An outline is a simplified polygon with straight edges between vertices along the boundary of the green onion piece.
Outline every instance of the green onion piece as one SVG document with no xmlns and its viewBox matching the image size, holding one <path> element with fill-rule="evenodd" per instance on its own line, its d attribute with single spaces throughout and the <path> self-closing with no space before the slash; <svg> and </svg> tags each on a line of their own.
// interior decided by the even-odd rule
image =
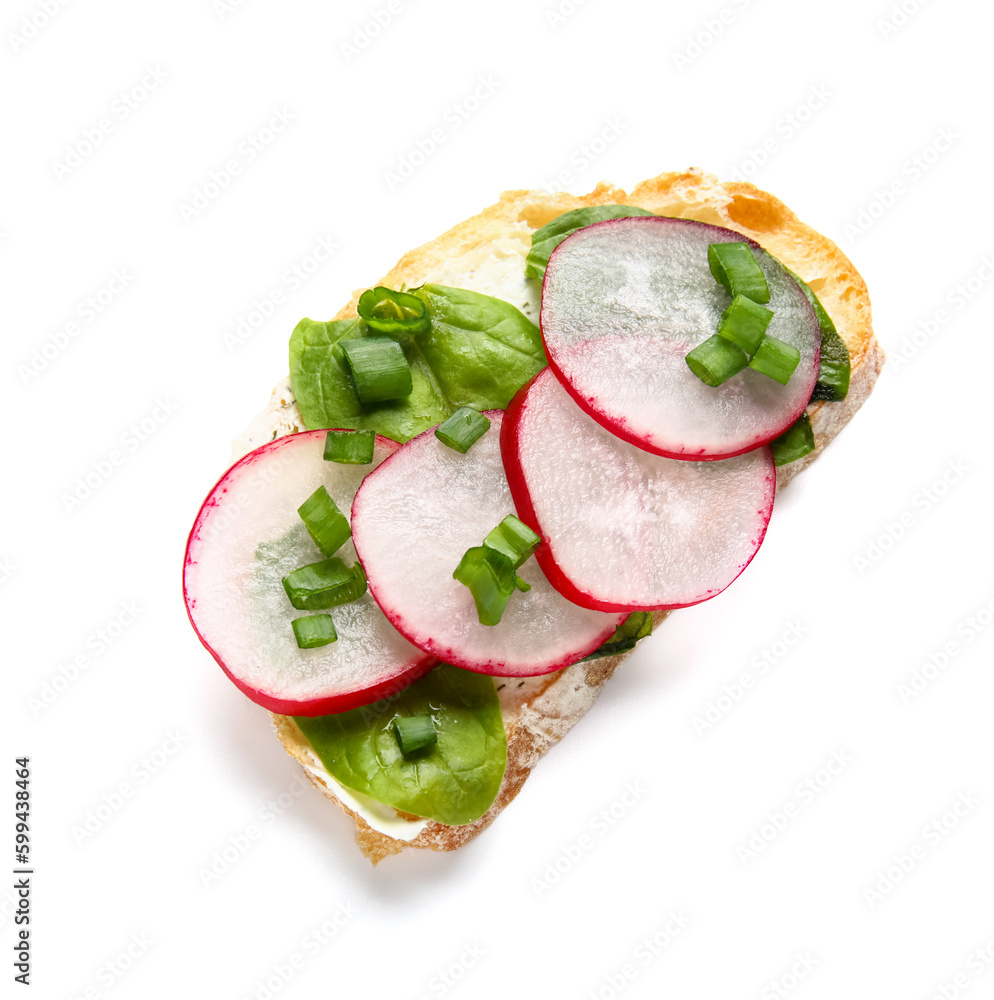
<svg viewBox="0 0 994 1000">
<path fill-rule="evenodd" d="M 455 579 L 469 588 L 473 596 L 480 623 L 489 626 L 496 626 L 500 621 L 509 599 L 515 589 L 515 576 L 513 564 L 504 554 L 494 549 L 479 546 L 468 549 L 453 573 Z"/>
<path fill-rule="evenodd" d="M 718 324 L 718 334 L 750 355 L 755 353 L 764 339 L 768 327 L 773 317 L 772 311 L 741 295 L 736 295 L 732 302 L 724 311 Z"/>
<path fill-rule="evenodd" d="M 364 292 L 359 298 L 357 307 L 359 315 L 373 332 L 385 334 L 416 334 L 429 330 L 430 320 L 425 303 L 415 295 L 381 286 L 377 286 Z"/>
<path fill-rule="evenodd" d="M 462 406 L 436 428 L 435 435 L 443 444 L 461 453 L 466 453 L 473 444 L 489 429 L 491 422 L 486 416 L 469 406 Z"/>
<path fill-rule="evenodd" d="M 372 403 L 401 398 L 409 396 L 413 389 L 412 374 L 401 345 L 391 337 L 378 335 L 355 340 L 339 341 L 341 349 L 361 403 Z"/>
<path fill-rule="evenodd" d="M 357 562 L 350 568 L 339 558 L 331 558 L 324 561 L 304 566 L 292 572 L 282 579 L 283 586 L 293 607 L 302 610 L 318 610 L 348 603 L 361 597 L 367 589 L 366 579 L 361 565 Z"/>
<path fill-rule="evenodd" d="M 343 464 L 369 464 L 373 461 L 375 434 L 373 430 L 329 430 L 326 439 L 323 460 Z"/>
<path fill-rule="evenodd" d="M 351 537 L 351 529 L 348 521 L 322 484 L 298 509 L 298 513 L 303 521 L 308 532 L 322 554 L 328 559 Z"/>
<path fill-rule="evenodd" d="M 513 515 L 508 515 L 486 538 L 483 545 L 472 548 L 465 553 L 453 574 L 453 578 L 470 588 L 481 624 L 492 626 L 500 622 L 508 601 L 515 590 L 526 592 L 532 587 L 515 572 L 534 552 L 542 540 L 540 536 Z"/>
<path fill-rule="evenodd" d="M 706 384 L 713 387 L 719 386 L 726 380 L 744 369 L 749 363 L 749 358 L 739 347 L 718 334 L 714 334 L 687 354 L 686 361 L 692 372 Z"/>
<path fill-rule="evenodd" d="M 317 648 L 335 642 L 338 637 L 330 614 L 317 614 L 294 618 L 291 623 L 298 647 L 304 649 Z"/>
<path fill-rule="evenodd" d="M 632 650 L 639 640 L 652 634 L 653 614 L 649 612 L 632 612 L 609 639 L 601 647 L 582 659 L 590 660 L 618 654 Z"/>
<path fill-rule="evenodd" d="M 768 376 L 783 385 L 787 384 L 798 364 L 800 359 L 800 353 L 798 349 L 775 338 L 766 336 L 749 363 L 750 367 Z"/>
<path fill-rule="evenodd" d="M 787 268 L 789 274 L 795 279 L 814 309 L 821 331 L 821 348 L 819 376 L 810 401 L 824 400 L 839 401 L 846 397 L 850 385 L 851 365 L 849 352 L 845 342 L 839 334 L 831 318 L 810 286 L 794 272 Z"/>
<path fill-rule="evenodd" d="M 519 568 L 535 551 L 541 543 L 541 537 L 515 516 L 509 515 L 485 537 L 483 547 L 497 551 L 506 557 L 515 569 Z"/>
<path fill-rule="evenodd" d="M 755 258 L 749 245 L 743 242 L 710 244 L 708 251 L 708 262 L 713 275 L 732 297 L 742 295 L 757 303 L 766 303 L 770 301 L 770 293 L 764 273 Z"/>
<path fill-rule="evenodd" d="M 407 717 L 399 716 L 391 721 L 391 726 L 401 751 L 406 756 L 434 745 L 438 742 L 433 718 L 429 715 L 420 715 Z"/>
<path fill-rule="evenodd" d="M 799 459 L 813 451 L 815 446 L 813 432 L 808 414 L 804 412 L 786 432 L 771 442 L 775 465 L 779 467 Z"/>
</svg>

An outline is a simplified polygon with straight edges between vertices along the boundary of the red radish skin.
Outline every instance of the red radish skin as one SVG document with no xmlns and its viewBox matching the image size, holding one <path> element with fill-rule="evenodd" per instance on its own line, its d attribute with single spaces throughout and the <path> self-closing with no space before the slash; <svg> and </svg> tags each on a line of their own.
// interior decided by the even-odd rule
<svg viewBox="0 0 994 1000">
<path fill-rule="evenodd" d="M 277 678 L 260 684 L 258 663 L 247 664 L 233 653 L 223 627 L 219 627 L 218 591 L 225 588 L 245 602 L 251 602 L 252 574 L 235 560 L 224 565 L 225 544 L 235 545 L 232 534 L 259 520 L 271 529 L 277 524 L 298 532 L 302 525 L 295 508 L 323 483 L 346 514 L 359 479 L 373 466 L 337 466 L 322 459 L 326 430 L 319 430 L 278 438 L 249 453 L 225 473 L 202 504 L 188 539 L 184 567 L 184 595 L 188 616 L 198 638 L 232 682 L 254 702 L 274 712 L 290 715 L 315 716 L 345 711 L 377 701 L 408 686 L 435 666 L 437 661 L 399 636 L 384 618 L 368 593 L 352 606 L 328 609 L 339 630 L 339 641 L 318 649 L 290 651 L 304 665 L 324 663 L 305 693 L 282 690 Z M 275 611 L 281 647 L 295 646 L 291 626 L 292 617 L 308 613 L 294 610 L 284 596 Z M 304 532 L 296 566 L 323 558 Z M 374 459 L 379 462 L 398 448 L 397 443 L 377 435 Z M 370 632 L 377 637 L 368 671 L 355 669 L 362 656 L 362 643 L 370 643 Z M 350 541 L 338 553 L 349 563 L 355 558 Z M 295 494 L 284 496 L 289 481 L 300 480 Z M 253 619 L 252 608 L 239 610 L 248 623 Z M 348 669 L 336 673 L 335 661 L 345 662 Z M 283 593 L 278 574 L 271 583 Z M 272 515 L 272 507 L 283 507 L 283 515 Z"/>
<path fill-rule="evenodd" d="M 776 474 L 770 449 L 765 447 L 722 464 L 679 461 L 652 455 L 616 438 L 574 404 L 550 370 L 540 373 L 513 398 L 502 425 L 501 447 L 508 483 L 519 515 L 544 539 L 535 557 L 549 580 L 570 602 L 603 611 L 672 609 L 696 604 L 719 594 L 745 569 L 762 543 L 772 511 Z M 578 461 L 564 463 L 556 442 L 573 441 Z M 717 514 L 697 513 L 708 502 Z M 715 526 L 733 529 L 719 534 Z M 620 484 L 612 494 L 611 482 Z"/>
<path fill-rule="evenodd" d="M 313 717 L 344 712 L 357 708 L 374 704 L 401 691 L 429 672 L 439 662 L 433 658 L 422 658 L 422 662 L 390 679 L 359 691 L 305 701 L 282 699 L 264 691 L 252 687 L 232 674 L 193 624 L 194 629 L 201 641 L 230 680 L 251 700 L 269 711 L 283 715 Z"/>
<path fill-rule="evenodd" d="M 774 440 L 803 413 L 817 380 L 820 358 L 820 329 L 810 303 L 783 267 L 753 241 L 732 230 L 684 219 L 643 217 L 600 222 L 570 235 L 552 253 L 543 284 L 540 324 L 550 367 L 578 405 L 612 433 L 639 448 L 669 458 L 703 461 L 737 456 Z M 715 333 L 722 311 L 732 301 L 710 273 L 706 248 L 713 242 L 747 242 L 752 248 L 769 284 L 774 316 L 767 333 L 800 349 L 801 361 L 786 387 L 748 368 L 716 388 L 704 385 L 686 366 L 685 354 Z"/>
<path fill-rule="evenodd" d="M 489 531 L 515 510 L 500 457 L 500 432 L 504 411 L 487 411 L 492 427 L 463 456 L 436 440 L 433 428 L 405 444 L 362 483 L 352 507 L 354 543 L 367 574 L 370 591 L 396 629 L 428 653 L 453 665 L 496 676 L 535 676 L 559 670 L 594 651 L 608 639 L 627 615 L 580 608 L 566 600 L 545 577 L 535 559 L 527 560 L 517 573 L 533 587 L 530 592 L 513 594 L 498 626 L 481 625 L 469 589 L 451 577 L 466 549 L 480 545 Z"/>
</svg>

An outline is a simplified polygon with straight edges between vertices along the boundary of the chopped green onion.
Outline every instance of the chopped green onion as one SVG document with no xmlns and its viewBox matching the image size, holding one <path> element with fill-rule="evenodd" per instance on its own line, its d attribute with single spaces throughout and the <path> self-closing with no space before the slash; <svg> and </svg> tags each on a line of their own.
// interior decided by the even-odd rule
<svg viewBox="0 0 994 1000">
<path fill-rule="evenodd" d="M 366 579 L 361 565 L 357 562 L 350 568 L 339 558 L 331 558 L 324 561 L 303 566 L 284 577 L 282 583 L 292 606 L 300 610 L 317 610 L 348 603 L 361 597 L 367 589 Z"/>
<path fill-rule="evenodd" d="M 454 578 L 469 588 L 473 596 L 480 623 L 491 626 L 499 624 L 509 599 L 515 591 L 528 592 L 532 586 L 514 572 L 537 550 L 541 537 L 513 515 L 509 515 L 487 535 L 483 545 L 468 549 L 453 574 Z"/>
<path fill-rule="evenodd" d="M 378 286 L 364 292 L 359 298 L 357 307 L 359 315 L 373 332 L 385 334 L 416 334 L 429 330 L 430 320 L 425 303 L 414 295 L 382 286 Z"/>
<path fill-rule="evenodd" d="M 726 380 L 744 369 L 749 363 L 749 357 L 737 346 L 718 334 L 714 334 L 687 354 L 686 361 L 692 372 L 706 384 L 713 387 L 719 386 Z"/>
<path fill-rule="evenodd" d="M 328 559 L 352 536 L 349 522 L 322 484 L 298 509 L 298 513 L 303 521 L 308 532 L 322 554 Z"/>
<path fill-rule="evenodd" d="M 590 660 L 610 656 L 629 651 L 634 648 L 638 641 L 652 634 L 653 620 L 653 614 L 649 612 L 632 612 L 609 639 L 600 647 L 583 659 Z"/>
<path fill-rule="evenodd" d="M 772 311 L 741 295 L 737 295 L 723 313 L 718 326 L 718 334 L 738 347 L 749 355 L 755 354 L 766 334 L 767 329 L 773 317 Z"/>
<path fill-rule="evenodd" d="M 401 398 L 409 396 L 413 389 L 411 370 L 400 344 L 389 336 L 376 335 L 358 339 L 339 342 L 350 374 L 361 403 L 372 403 Z"/>
<path fill-rule="evenodd" d="M 814 450 L 815 445 L 813 432 L 808 414 L 804 412 L 787 431 L 771 442 L 775 465 L 779 467 L 800 459 Z"/>
<path fill-rule="evenodd" d="M 433 718 L 428 714 L 408 717 L 398 716 L 392 720 L 391 726 L 401 751 L 406 756 L 434 745 L 438 742 Z"/>
<path fill-rule="evenodd" d="M 500 524 L 487 535 L 483 543 L 484 547 L 500 552 L 510 561 L 514 569 L 519 568 L 535 551 L 541 543 L 541 537 L 514 515 L 507 515 Z"/>
<path fill-rule="evenodd" d="M 473 596 L 480 623 L 493 627 L 499 623 L 508 602 L 515 589 L 515 579 L 514 566 L 508 557 L 495 549 L 479 546 L 468 549 L 453 573 L 455 579 L 469 588 Z"/>
<path fill-rule="evenodd" d="M 329 430 L 326 439 L 324 453 L 324 460 L 342 464 L 369 464 L 373 461 L 375 434 L 372 430 Z"/>
<path fill-rule="evenodd" d="M 330 614 L 317 614 L 294 618 L 291 623 L 298 647 L 304 649 L 317 648 L 335 642 L 338 637 Z"/>
<path fill-rule="evenodd" d="M 732 297 L 742 295 L 757 303 L 766 303 L 770 301 L 770 292 L 764 273 L 755 258 L 749 244 L 742 242 L 710 244 L 708 251 L 708 262 L 713 275 Z"/>
<path fill-rule="evenodd" d="M 443 444 L 461 453 L 466 453 L 469 449 L 489 428 L 491 424 L 490 420 L 480 412 L 469 406 L 462 406 L 436 428 L 435 435 Z"/>
<path fill-rule="evenodd" d="M 773 379 L 783 385 L 787 384 L 798 364 L 800 359 L 800 353 L 798 349 L 775 338 L 766 336 L 749 363 L 750 367 Z"/>
</svg>

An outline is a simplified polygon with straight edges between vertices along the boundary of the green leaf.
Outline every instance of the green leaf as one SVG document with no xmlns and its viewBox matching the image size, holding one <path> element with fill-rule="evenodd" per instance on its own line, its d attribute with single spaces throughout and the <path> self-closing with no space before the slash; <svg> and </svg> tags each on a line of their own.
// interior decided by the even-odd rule
<svg viewBox="0 0 994 1000">
<path fill-rule="evenodd" d="M 415 343 L 454 413 L 462 405 L 479 410 L 506 408 L 517 391 L 547 364 L 539 330 L 514 306 L 500 299 L 462 289 L 427 283 L 413 292 L 427 304 L 431 320 L 430 331 L 415 338 Z"/>
<path fill-rule="evenodd" d="M 536 231 L 532 237 L 532 246 L 526 260 L 525 276 L 542 280 L 550 256 L 558 244 L 575 231 L 595 223 L 611 219 L 654 215 L 655 213 L 636 207 L 619 205 L 603 205 L 577 209 L 566 212 Z"/>
<path fill-rule="evenodd" d="M 424 677 L 394 696 L 376 704 L 343 713 L 312 718 L 296 717 L 295 721 L 328 772 L 343 785 L 397 809 L 449 825 L 472 823 L 485 813 L 497 795 L 506 765 L 507 745 L 498 697 L 491 677 L 441 664 Z M 432 716 L 438 737 L 435 745 L 405 759 L 391 725 L 396 717 Z"/>
<path fill-rule="evenodd" d="M 809 417 L 806 411 L 785 432 L 771 442 L 771 446 L 776 468 L 798 460 L 813 451 L 815 447 L 813 432 Z"/>
<path fill-rule="evenodd" d="M 583 659 L 590 660 L 626 652 L 634 648 L 638 641 L 652 634 L 653 620 L 653 614 L 649 612 L 632 612 L 609 639 L 599 648 Z"/>
<path fill-rule="evenodd" d="M 851 371 L 851 361 L 847 346 L 838 332 L 833 321 L 810 286 L 793 271 L 785 267 L 788 272 L 796 281 L 814 309 L 821 331 L 821 355 L 819 376 L 810 401 L 822 400 L 837 401 L 844 399 L 848 393 Z"/>
<path fill-rule="evenodd" d="M 427 306 L 432 325 L 427 332 L 398 339 L 410 364 L 413 388 L 408 398 L 362 406 L 349 378 L 338 342 L 363 336 L 365 326 L 357 319 L 323 322 L 303 319 L 290 337 L 290 379 L 304 423 L 310 429 L 324 428 L 369 429 L 402 443 L 445 419 L 464 405 L 478 410 L 506 407 L 517 390 L 547 364 L 538 328 L 513 306 L 494 297 L 439 285 L 426 285 L 413 291 Z"/>
<path fill-rule="evenodd" d="M 413 389 L 410 395 L 401 399 L 366 405 L 361 404 L 349 377 L 339 341 L 361 337 L 360 321 L 356 319 L 323 322 L 303 319 L 291 334 L 289 351 L 291 383 L 305 425 L 309 428 L 369 429 L 397 441 L 405 441 L 448 416 L 450 411 L 428 367 L 409 345 L 404 348 L 411 367 Z"/>
</svg>

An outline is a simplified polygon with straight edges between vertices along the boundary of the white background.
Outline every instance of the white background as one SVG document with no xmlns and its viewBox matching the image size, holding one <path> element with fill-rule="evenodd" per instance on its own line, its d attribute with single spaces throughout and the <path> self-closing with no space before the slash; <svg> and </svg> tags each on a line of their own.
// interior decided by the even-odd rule
<svg viewBox="0 0 994 1000">
<path fill-rule="evenodd" d="M 857 3 L 584 1 L 574 7 L 509 0 L 495 7 L 438 0 L 169 2 L 8 0 L 0 17 L 0 91 L 4 103 L 0 256 L 5 446 L 0 543 L 5 676 L 3 866 L 13 866 L 13 757 L 33 758 L 33 988 L 39 997 L 574 997 L 802 998 L 994 996 L 992 650 L 992 600 L 987 399 L 991 380 L 990 5 L 960 0 Z M 843 247 L 866 278 L 888 363 L 873 397 L 821 459 L 782 495 L 763 550 L 745 576 L 721 598 L 675 615 L 634 656 L 491 829 L 454 856 L 410 851 L 373 869 L 353 845 L 351 823 L 308 787 L 271 733 L 268 715 L 239 695 L 199 644 L 186 620 L 179 586 L 184 539 L 203 496 L 228 464 L 229 446 L 286 371 L 286 338 L 299 317 L 327 318 L 402 255 L 513 188 L 560 187 L 582 194 L 603 178 L 623 186 L 688 165 L 757 181 Z M 185 221 L 181 209 L 232 158 L 241 170 L 203 212 Z M 746 672 L 756 683 L 703 734 L 693 723 Z M 234 350 L 223 338 L 277 290 L 284 301 Z M 0 888 L 5 982 L 12 979 L 13 875 Z M 325 238 L 339 248 L 296 289 L 282 279 Z M 281 111 L 290 124 L 251 162 L 237 150 Z M 444 141 L 399 184 L 389 177 L 436 127 Z M 755 665 L 792 628 L 803 636 L 762 675 Z M 83 503 L 70 503 L 78 478 L 97 473 L 98 485 Z M 94 314 L 85 301 L 113 284 L 119 291 Z M 911 697 L 899 688 L 927 667 L 930 679 Z M 161 77 L 129 110 L 120 97 Z M 88 156 L 86 133 L 110 123 Z M 950 643 L 944 670 L 929 664 Z"/>
</svg>

